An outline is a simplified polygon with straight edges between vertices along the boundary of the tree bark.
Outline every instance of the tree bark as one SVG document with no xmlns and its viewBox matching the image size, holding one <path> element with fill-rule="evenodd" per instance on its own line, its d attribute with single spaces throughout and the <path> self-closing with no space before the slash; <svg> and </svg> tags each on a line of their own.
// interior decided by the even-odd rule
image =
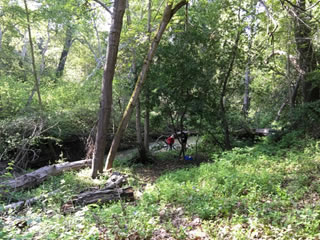
<svg viewBox="0 0 320 240">
<path fill-rule="evenodd" d="M 102 88 L 100 105 L 99 116 L 96 138 L 94 154 L 92 164 L 92 178 L 96 178 L 98 171 L 103 173 L 103 165 L 107 134 L 108 129 L 111 116 L 112 106 L 112 83 L 115 71 L 116 64 L 121 31 L 123 22 L 123 17 L 125 10 L 126 4 L 126 0 L 119 0 L 114 2 L 114 7 L 111 26 L 109 37 L 107 54 L 104 69 Z"/>
<path fill-rule="evenodd" d="M 137 81 L 135 87 L 125 111 L 112 143 L 111 147 L 108 154 L 107 159 L 106 169 L 112 168 L 113 162 L 117 152 L 120 142 L 122 136 L 126 128 L 132 113 L 134 107 L 138 98 L 144 82 L 152 60 L 160 41 L 163 34 L 165 30 L 173 15 L 183 6 L 188 2 L 185 0 L 181 0 L 173 9 L 172 6 L 173 2 L 169 2 L 164 11 L 163 17 L 161 22 L 157 33 L 152 43 L 148 53 L 146 57 Z"/>
<path fill-rule="evenodd" d="M 67 25 L 65 41 L 58 65 L 56 72 L 56 77 L 58 77 L 58 78 L 62 76 L 65 66 L 66 61 L 73 41 L 72 37 L 73 37 L 72 27 L 69 22 L 69 24 Z"/>
</svg>

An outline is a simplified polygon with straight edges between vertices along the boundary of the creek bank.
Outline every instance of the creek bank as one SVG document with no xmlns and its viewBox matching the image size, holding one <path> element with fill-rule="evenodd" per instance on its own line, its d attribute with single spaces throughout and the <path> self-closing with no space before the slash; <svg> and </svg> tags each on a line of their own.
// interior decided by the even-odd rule
<svg viewBox="0 0 320 240">
<path fill-rule="evenodd" d="M 87 151 L 87 136 L 81 135 L 72 135 L 58 141 L 54 138 L 49 138 L 42 140 L 36 144 L 31 146 L 25 160 L 25 167 L 22 168 L 17 165 L 11 173 L 15 177 L 19 176 L 25 173 L 24 169 L 38 169 L 42 167 L 54 164 L 60 159 L 69 162 L 77 161 L 80 159 L 85 159 Z M 137 149 L 136 137 L 133 131 L 124 136 L 121 142 L 118 154 L 120 156 L 125 156 L 136 155 Z M 164 140 L 169 134 L 165 133 L 162 135 L 158 133 L 152 133 L 150 136 L 150 151 L 164 151 L 166 146 Z M 4 175 L 8 166 L 8 161 L 0 161 L 0 174 Z M 105 153 L 107 154 L 112 142 L 113 136 L 109 135 L 107 140 L 107 144 Z M 10 159 L 15 159 L 15 152 L 12 151 Z M 179 147 L 178 141 L 174 144 Z M 163 138 L 160 141 L 159 136 Z"/>
</svg>

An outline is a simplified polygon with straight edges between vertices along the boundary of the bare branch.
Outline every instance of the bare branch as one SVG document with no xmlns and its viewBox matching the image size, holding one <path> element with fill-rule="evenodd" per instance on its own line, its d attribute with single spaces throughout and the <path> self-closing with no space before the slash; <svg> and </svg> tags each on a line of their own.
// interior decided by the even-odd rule
<svg viewBox="0 0 320 240">
<path fill-rule="evenodd" d="M 303 8 L 295 4 L 288 0 L 284 0 L 282 1 L 286 2 L 293 7 L 296 8 L 300 9 L 302 11 L 307 11 L 313 8 L 320 3 L 320 0 L 319 0 L 314 4 L 307 8 Z"/>
<path fill-rule="evenodd" d="M 265 0 L 259 0 L 259 1 L 265 9 L 269 18 L 270 18 L 274 25 L 277 26 L 277 22 L 276 21 L 270 12 L 268 7 L 264 1 Z"/>
<path fill-rule="evenodd" d="M 107 5 L 105 4 L 99 0 L 92 0 L 95 2 L 101 5 L 106 11 L 110 13 L 111 16 L 112 14 L 112 13 Z"/>
<path fill-rule="evenodd" d="M 187 4 L 187 1 L 185 0 L 183 0 L 181 1 L 174 6 L 176 7 L 173 8 L 171 12 L 171 16 L 172 16 L 183 6 Z"/>
<path fill-rule="evenodd" d="M 313 8 L 320 3 L 320 0 L 317 1 L 317 2 L 305 10 L 307 11 Z"/>
</svg>

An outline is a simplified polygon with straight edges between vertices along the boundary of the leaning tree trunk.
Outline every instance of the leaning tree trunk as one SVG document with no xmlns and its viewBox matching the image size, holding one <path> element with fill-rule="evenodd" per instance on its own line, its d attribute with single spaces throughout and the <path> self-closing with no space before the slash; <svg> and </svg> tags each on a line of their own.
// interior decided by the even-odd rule
<svg viewBox="0 0 320 240">
<path fill-rule="evenodd" d="M 62 51 L 58 65 L 56 72 L 56 77 L 61 77 L 63 73 L 65 66 L 65 65 L 69 51 L 71 47 L 73 41 L 72 38 L 72 27 L 69 23 L 67 26 L 65 42 L 63 47 L 63 51 Z"/>
<path fill-rule="evenodd" d="M 119 0 L 114 2 L 114 7 L 110 32 L 109 36 L 107 56 L 106 57 L 106 62 L 104 67 L 104 71 L 102 87 L 101 99 L 100 104 L 99 117 L 97 130 L 93 160 L 92 165 L 92 178 L 96 178 L 98 171 L 103 173 L 103 165 L 105 149 L 106 145 L 107 133 L 111 116 L 112 106 L 112 83 L 117 59 L 118 49 L 123 20 L 123 16 L 125 11 L 126 4 L 126 0 Z"/>
<path fill-rule="evenodd" d="M 149 68 L 154 55 L 164 32 L 173 15 L 183 6 L 188 2 L 186 0 L 181 0 L 173 9 L 171 0 L 165 8 L 162 20 L 159 27 L 158 31 L 152 43 L 147 55 L 136 83 L 135 88 L 132 94 L 121 121 L 114 138 L 110 149 L 108 155 L 107 159 L 106 170 L 112 168 L 113 162 L 117 152 L 120 142 L 122 136 L 126 128 L 132 113 L 134 107 L 141 91 L 144 82 L 146 78 L 147 72 Z"/>
</svg>

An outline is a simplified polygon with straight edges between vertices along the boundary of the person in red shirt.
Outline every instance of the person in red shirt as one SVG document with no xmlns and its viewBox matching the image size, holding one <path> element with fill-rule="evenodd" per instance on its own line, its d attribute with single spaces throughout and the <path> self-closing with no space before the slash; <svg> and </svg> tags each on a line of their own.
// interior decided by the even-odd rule
<svg viewBox="0 0 320 240">
<path fill-rule="evenodd" d="M 170 151 L 171 150 L 173 149 L 174 140 L 175 142 L 174 135 L 169 136 L 166 140 L 167 146 L 168 146 Z"/>
</svg>

